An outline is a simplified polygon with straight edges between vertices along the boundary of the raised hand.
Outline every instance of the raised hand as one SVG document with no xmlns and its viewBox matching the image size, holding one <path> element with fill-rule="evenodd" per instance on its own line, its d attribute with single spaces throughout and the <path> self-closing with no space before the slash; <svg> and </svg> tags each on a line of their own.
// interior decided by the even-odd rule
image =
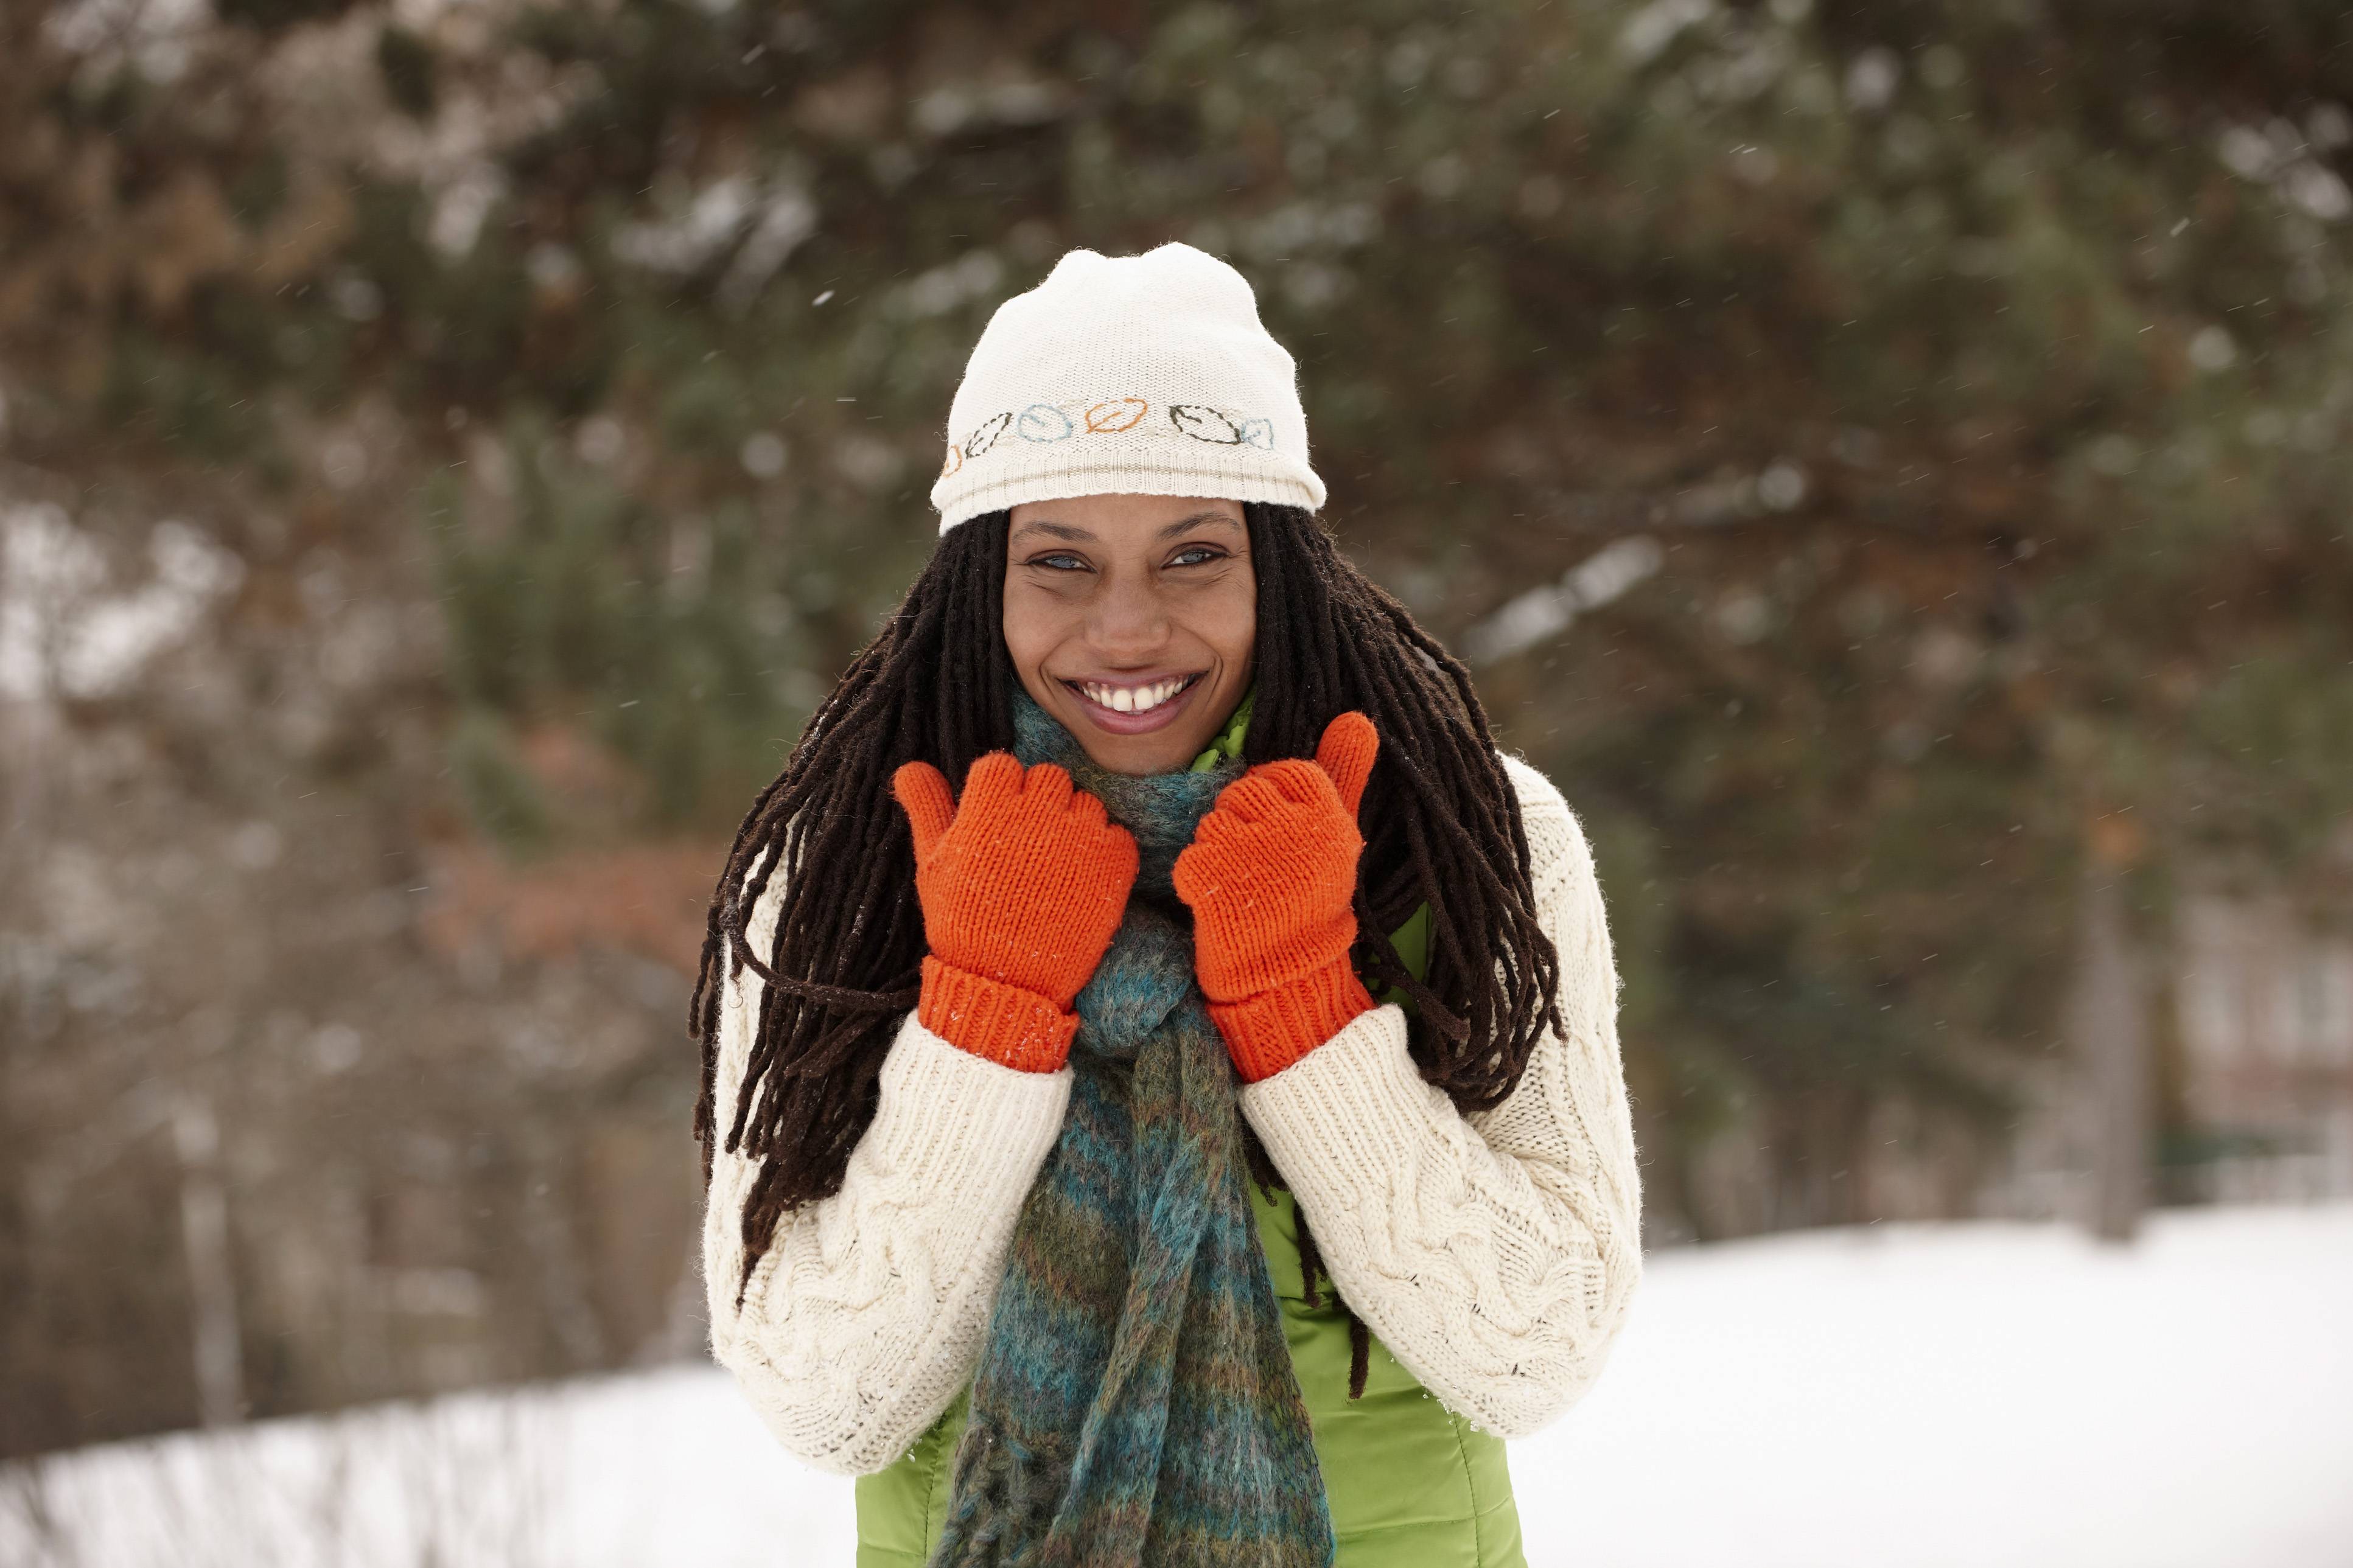
<svg viewBox="0 0 2353 1568">
<path fill-rule="evenodd" d="M 1025 769 L 1009 752 L 983 755 L 969 770 L 960 804 L 937 769 L 923 762 L 908 763 L 894 774 L 893 794 L 908 817 L 915 846 L 917 887 L 930 953 L 923 962 L 918 1016 L 924 1026 L 965 1049 L 1024 1071 L 1053 1071 L 1063 1066 L 1078 1023 L 1071 1005 L 1103 957 L 1119 925 L 1139 862 L 1133 837 L 1108 820 L 1101 800 L 1074 787 L 1067 771 L 1049 763 Z"/>
<path fill-rule="evenodd" d="M 1239 1072 L 1250 1082 L 1281 1071 L 1374 1005 L 1346 956 L 1357 934 L 1353 904 L 1362 839 L 1356 815 L 1377 752 L 1377 735 L 1366 716 L 1350 710 L 1327 725 L 1314 760 L 1287 759 L 1256 766 L 1224 790 L 1174 866 L 1174 889 L 1194 912 L 1196 974 Z"/>
</svg>

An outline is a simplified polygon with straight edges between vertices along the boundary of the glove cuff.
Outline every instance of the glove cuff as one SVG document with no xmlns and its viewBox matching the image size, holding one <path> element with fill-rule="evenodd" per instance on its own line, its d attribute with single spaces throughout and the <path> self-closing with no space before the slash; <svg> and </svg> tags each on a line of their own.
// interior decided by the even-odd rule
<svg viewBox="0 0 2353 1568">
<path fill-rule="evenodd" d="M 1238 1002 L 1208 1004 L 1208 1011 L 1225 1040 L 1242 1080 L 1254 1083 L 1280 1072 L 1338 1033 L 1376 1004 L 1344 956 L 1303 976 Z"/>
<path fill-rule="evenodd" d="M 923 958 L 917 1019 L 926 1028 L 961 1049 L 1017 1070 L 1043 1073 L 1057 1071 L 1065 1066 L 1079 1019 L 1039 994 L 955 967 L 931 955 Z"/>
</svg>

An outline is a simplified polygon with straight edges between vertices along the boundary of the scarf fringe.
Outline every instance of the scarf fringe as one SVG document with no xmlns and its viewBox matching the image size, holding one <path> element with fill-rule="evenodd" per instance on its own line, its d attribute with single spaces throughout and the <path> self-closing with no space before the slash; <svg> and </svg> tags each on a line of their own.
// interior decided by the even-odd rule
<svg viewBox="0 0 2353 1568">
<path fill-rule="evenodd" d="M 1024 1443 L 985 1413 L 976 1413 L 956 1449 L 952 1496 L 961 1499 L 946 1521 L 925 1568 L 1031 1568 L 1039 1563 L 1056 1510 L 1068 1489 L 1073 1457 L 1060 1445 Z"/>
</svg>

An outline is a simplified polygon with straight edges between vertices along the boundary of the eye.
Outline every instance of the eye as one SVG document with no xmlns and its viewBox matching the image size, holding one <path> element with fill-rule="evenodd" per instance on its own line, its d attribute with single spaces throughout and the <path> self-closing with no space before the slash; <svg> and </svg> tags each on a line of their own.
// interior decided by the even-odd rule
<svg viewBox="0 0 2353 1568">
<path fill-rule="evenodd" d="M 1204 564 L 1227 558 L 1228 552 L 1214 546 L 1196 545 L 1185 547 L 1169 561 L 1170 566 L 1180 566 Z"/>
<path fill-rule="evenodd" d="M 1024 564 L 1034 566 L 1040 566 L 1056 571 L 1083 571 L 1089 569 L 1089 563 L 1082 557 L 1069 552 L 1051 552 L 1030 557 Z"/>
</svg>

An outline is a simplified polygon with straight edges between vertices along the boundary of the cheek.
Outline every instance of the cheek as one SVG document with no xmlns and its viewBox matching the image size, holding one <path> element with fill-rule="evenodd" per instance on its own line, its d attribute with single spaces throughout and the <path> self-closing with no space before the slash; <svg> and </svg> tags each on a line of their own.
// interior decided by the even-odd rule
<svg viewBox="0 0 2353 1568">
<path fill-rule="evenodd" d="M 1230 668 L 1240 670 L 1249 668 L 1256 639 L 1256 597 L 1254 575 L 1246 571 L 1238 573 L 1201 606 L 1194 623 L 1195 631 Z"/>
<path fill-rule="evenodd" d="M 1062 641 L 1065 631 L 1058 603 L 1050 595 L 1023 591 L 1019 585 L 1008 582 L 1003 599 L 1002 615 L 1003 633 L 1008 651 L 1018 670 L 1027 676 Z"/>
</svg>

